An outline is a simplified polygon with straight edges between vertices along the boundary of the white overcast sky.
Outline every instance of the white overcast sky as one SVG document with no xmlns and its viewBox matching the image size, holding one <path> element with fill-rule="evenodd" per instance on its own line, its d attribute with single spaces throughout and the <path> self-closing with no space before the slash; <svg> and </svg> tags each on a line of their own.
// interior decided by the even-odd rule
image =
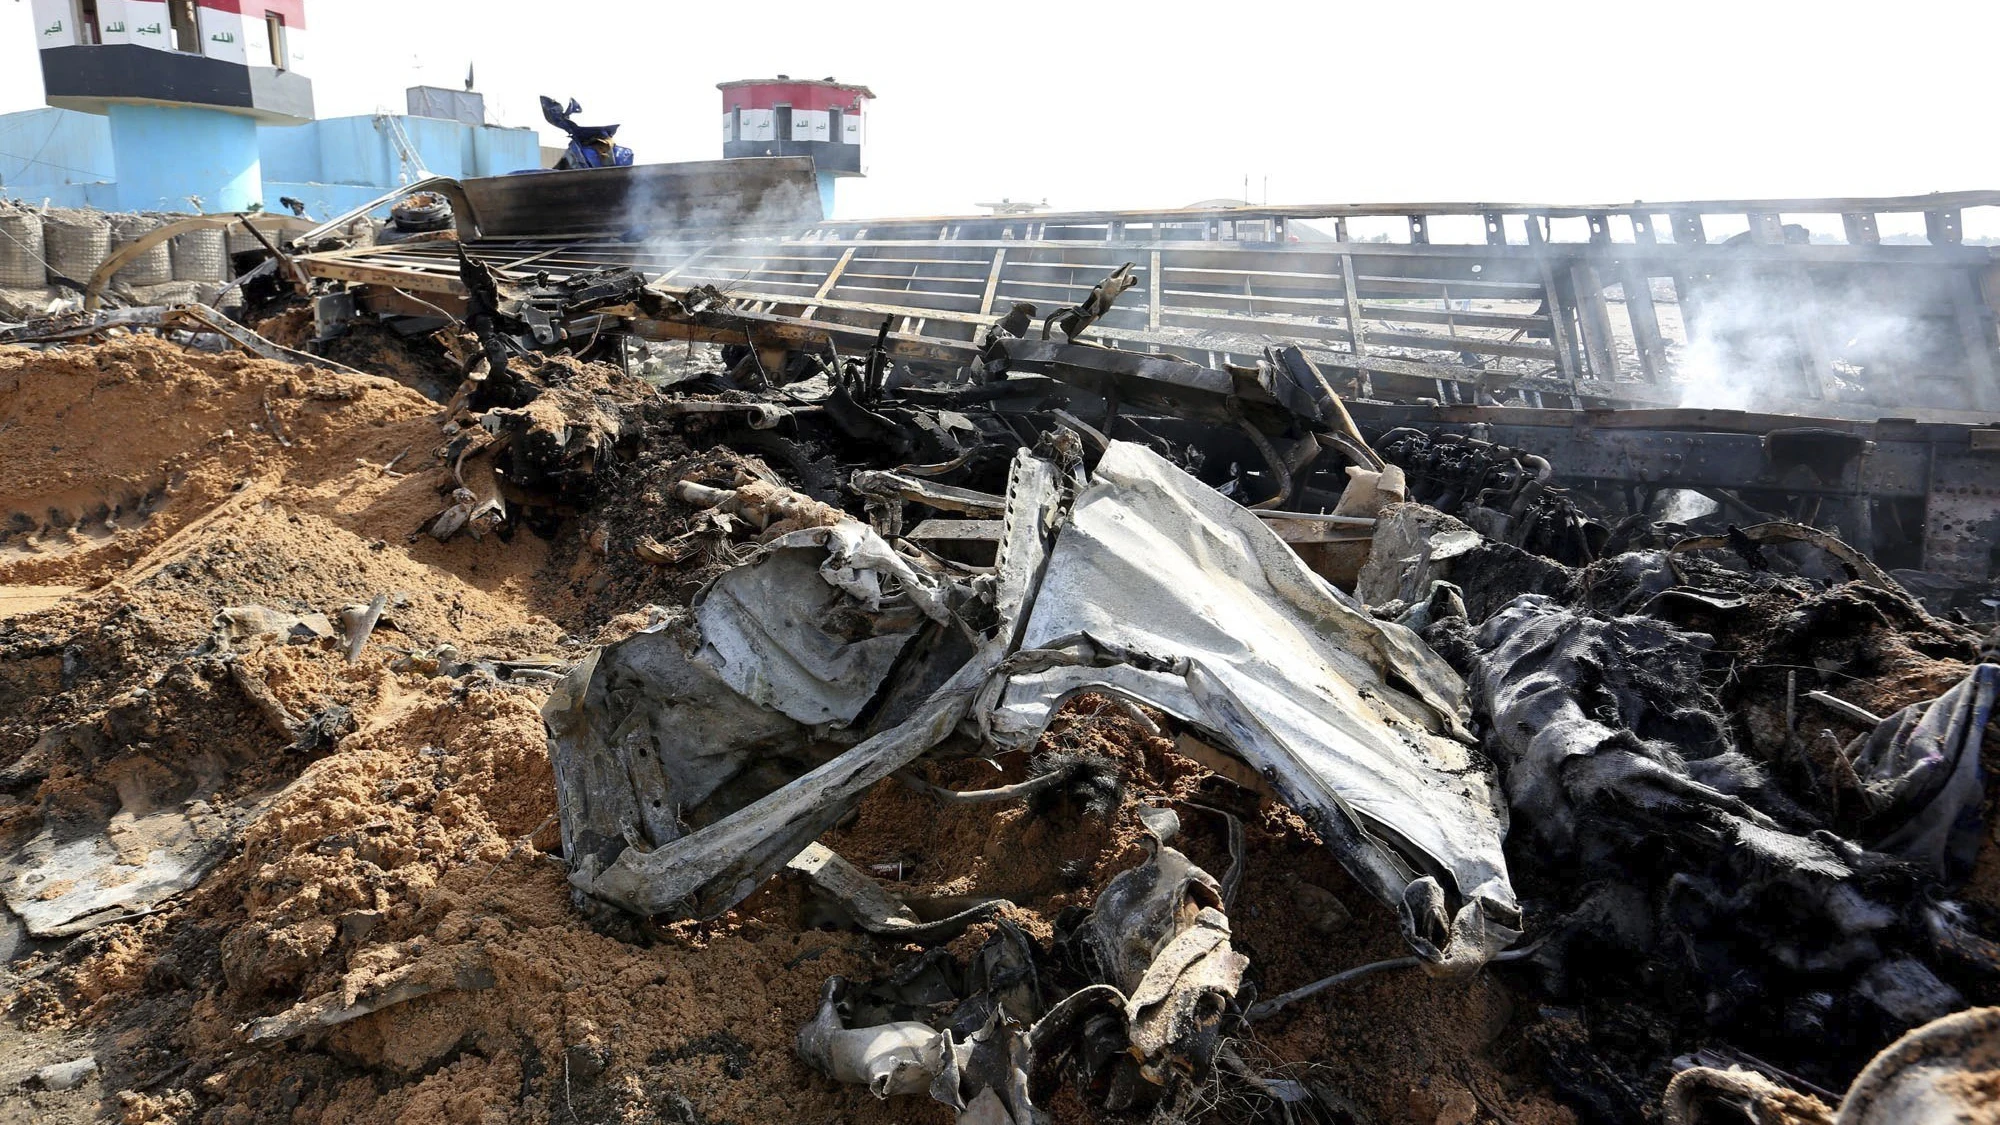
<svg viewBox="0 0 2000 1125">
<path fill-rule="evenodd" d="M 402 109 L 405 85 L 459 86 L 470 61 L 494 121 L 540 127 L 537 94 L 581 100 L 586 122 L 617 121 L 642 162 L 718 158 L 721 79 L 831 76 L 872 86 L 866 179 L 841 185 L 841 216 L 962 213 L 999 196 L 1048 200 L 1055 208 L 1162 207 L 1243 194 L 1277 203 L 1425 201 L 1571 202 L 1914 193 L 1999 187 L 1994 130 L 2000 2 L 1734 0 L 1337 3 L 990 3 L 740 0 L 734 3 L 308 0 L 317 105 L 322 117 Z M 28 3 L 0 0 L 0 113 L 43 104 Z"/>
</svg>

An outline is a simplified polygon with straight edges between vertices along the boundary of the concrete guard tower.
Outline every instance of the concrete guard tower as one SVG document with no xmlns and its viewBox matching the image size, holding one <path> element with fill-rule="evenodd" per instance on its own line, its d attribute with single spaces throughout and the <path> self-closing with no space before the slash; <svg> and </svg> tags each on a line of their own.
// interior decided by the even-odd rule
<svg viewBox="0 0 2000 1125">
<path fill-rule="evenodd" d="M 120 205 L 131 210 L 190 210 L 194 198 L 206 212 L 243 210 L 263 201 L 258 124 L 301 124 L 314 118 L 311 81 L 301 72 L 307 58 L 304 0 L 31 0 L 47 99 L 53 107 L 107 115 Z"/>
<path fill-rule="evenodd" d="M 865 86 L 839 82 L 830 77 L 818 80 L 796 80 L 781 74 L 774 79 L 736 80 L 717 84 L 723 95 L 724 158 L 809 155 L 814 161 L 823 212 L 829 218 L 834 214 L 834 185 L 837 178 L 863 175 L 864 106 L 875 95 Z"/>
</svg>

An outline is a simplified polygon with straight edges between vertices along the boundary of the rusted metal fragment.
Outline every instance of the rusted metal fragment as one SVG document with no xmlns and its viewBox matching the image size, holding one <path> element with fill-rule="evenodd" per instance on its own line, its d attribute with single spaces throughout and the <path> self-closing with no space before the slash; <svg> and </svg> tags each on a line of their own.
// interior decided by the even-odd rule
<svg viewBox="0 0 2000 1125">
<path fill-rule="evenodd" d="M 1179 831 L 1178 817 L 1169 809 L 1151 809 L 1142 814 L 1150 839 L 1151 854 L 1145 863 L 1118 875 L 1105 887 L 1077 935 L 1100 981 L 1120 988 L 1129 1039 L 1144 1079 L 1157 1085 L 1166 1085 L 1177 1073 L 1192 1073 L 1199 1081 L 1215 1057 L 1224 1015 L 1233 1001 L 1250 960 L 1232 949 L 1221 883 L 1168 843 Z"/>
<path fill-rule="evenodd" d="M 814 842 L 787 863 L 786 868 L 806 878 L 816 890 L 832 898 L 864 931 L 900 940 L 927 944 L 954 939 L 970 925 L 990 918 L 997 909 L 1010 904 L 1000 899 L 988 900 L 944 918 L 925 921 L 871 877 L 822 844 Z"/>
</svg>

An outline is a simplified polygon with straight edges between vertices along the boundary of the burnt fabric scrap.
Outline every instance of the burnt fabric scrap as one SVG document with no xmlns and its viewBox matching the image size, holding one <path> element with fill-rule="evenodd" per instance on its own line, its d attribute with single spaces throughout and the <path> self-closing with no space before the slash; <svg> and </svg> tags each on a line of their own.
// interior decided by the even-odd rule
<svg viewBox="0 0 2000 1125">
<path fill-rule="evenodd" d="M 1885 719 L 1877 728 L 1848 747 L 1846 753 L 1861 781 L 1868 812 L 1863 828 L 1875 849 L 1907 858 L 1939 875 L 1959 880 L 1969 874 L 1980 842 L 1980 808 L 1986 791 L 1980 753 L 1984 732 L 1993 715 L 1996 687 L 2000 687 L 2000 664 L 1985 663 L 1975 666 L 1965 679 L 1935 700 L 1914 704 Z"/>
<path fill-rule="evenodd" d="M 1421 503 L 1387 505 L 1379 514 L 1368 559 L 1359 572 L 1355 593 L 1360 600 L 1379 611 L 1423 602 L 1440 582 L 1459 588 L 1472 623 L 1479 623 L 1524 592 L 1563 596 L 1574 583 L 1574 572 L 1556 562 L 1486 537 L 1457 518 Z"/>
<path fill-rule="evenodd" d="M 1942 968 L 1957 929 L 1955 908 L 1935 901 L 1936 883 L 1918 864 L 1841 838 L 1783 794 L 1762 765 L 1740 751 L 1703 676 L 1709 639 L 1639 616 L 1601 618 L 1526 594 L 1484 623 L 1476 633 L 1475 704 L 1491 729 L 1485 745 L 1499 762 L 1512 810 L 1516 861 L 1563 894 L 1567 923 L 1537 958 L 1558 995 L 1634 972 L 1677 982 L 1695 1016 L 1756 1042 L 1763 1027 L 1778 1048 L 1802 1028 L 1817 1029 L 1827 1056 L 1940 1014 L 1964 1003 Z M 1928 734 L 1904 737 L 1906 764 L 1968 744 L 1962 732 L 1989 677 L 1978 674 L 1925 712 L 1939 716 Z M 1956 759 L 1909 786 L 1911 810 L 1947 806 Z M 1893 760 L 1894 733 L 1923 721 L 1884 723 L 1882 761 Z M 1905 764 L 1890 775 L 1926 772 Z"/>
</svg>

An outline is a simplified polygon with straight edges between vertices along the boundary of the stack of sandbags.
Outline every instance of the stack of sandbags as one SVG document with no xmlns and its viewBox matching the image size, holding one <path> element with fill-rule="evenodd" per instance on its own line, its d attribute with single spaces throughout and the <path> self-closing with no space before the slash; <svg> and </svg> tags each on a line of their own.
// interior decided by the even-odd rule
<svg viewBox="0 0 2000 1125">
<path fill-rule="evenodd" d="M 257 229 L 264 236 L 262 241 L 247 228 L 247 224 L 240 222 L 232 224 L 227 231 L 226 238 L 227 254 L 232 255 L 253 252 L 266 253 L 266 241 L 270 246 L 282 248 L 289 239 L 295 237 L 296 232 L 277 225 L 272 219 L 280 217 L 274 213 L 265 213 L 267 217 L 263 219 Z"/>
<path fill-rule="evenodd" d="M 42 216 L 48 266 L 51 272 L 81 285 L 85 285 L 110 254 L 112 239 L 111 223 L 108 217 L 97 212 L 64 209 L 45 211 Z"/>
<path fill-rule="evenodd" d="M 228 278 L 228 265 L 225 248 L 226 240 L 224 232 L 219 229 L 190 231 L 173 237 L 170 241 L 173 280 L 177 282 L 198 283 L 221 283 Z"/>
<path fill-rule="evenodd" d="M 227 254 L 233 255 L 264 250 L 264 245 L 242 222 L 232 224 L 227 230 L 225 238 Z M 267 231 L 266 236 L 274 245 L 278 245 L 282 236 L 276 233 Z"/>
<path fill-rule="evenodd" d="M 135 304 L 146 306 L 198 303 L 213 304 L 222 286 L 218 283 L 172 281 L 162 284 L 129 287 L 129 293 Z"/>
<path fill-rule="evenodd" d="M 132 258 L 114 275 L 121 284 L 135 287 L 167 284 L 173 280 L 173 267 L 170 247 L 165 241 Z M 162 226 L 159 220 L 149 216 L 120 214 L 112 217 L 111 223 L 115 250 L 131 244 Z"/>
<path fill-rule="evenodd" d="M 40 289 L 46 285 L 45 248 L 43 226 L 40 217 L 32 211 L 11 205 L 0 206 L 0 288 L 21 289 Z"/>
</svg>

